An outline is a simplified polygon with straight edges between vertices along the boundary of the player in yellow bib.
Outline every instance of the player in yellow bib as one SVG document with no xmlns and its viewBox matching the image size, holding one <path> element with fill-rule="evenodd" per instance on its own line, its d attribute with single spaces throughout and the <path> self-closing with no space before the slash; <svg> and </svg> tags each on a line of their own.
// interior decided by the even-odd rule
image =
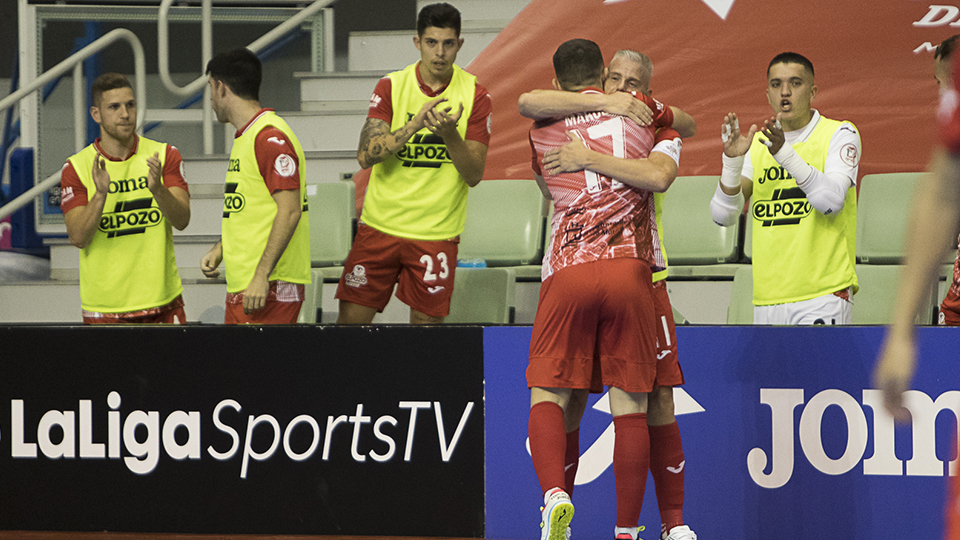
<svg viewBox="0 0 960 540">
<path fill-rule="evenodd" d="M 221 239 L 202 259 L 201 268 L 209 278 L 219 275 L 217 268 L 222 260 L 225 266 L 227 285 L 225 323 L 292 324 L 297 320 L 305 293 L 305 284 L 310 283 L 310 249 L 304 165 L 305 159 L 300 143 L 286 122 L 272 111 L 261 107 L 258 97 L 262 74 L 260 60 L 248 49 L 237 49 L 214 56 L 207 65 L 213 110 L 221 123 L 229 123 L 237 129 L 227 169 Z"/>
<path fill-rule="evenodd" d="M 340 300 L 338 324 L 368 324 L 387 304 L 396 284 L 396 297 L 411 307 L 411 324 L 440 323 L 449 312 L 457 259 L 459 236 L 464 227 L 467 192 L 482 179 L 489 141 L 491 101 L 486 89 L 454 63 L 464 40 L 460 36 L 460 12 L 448 4 L 434 4 L 423 7 L 418 16 L 417 36 L 412 39 L 421 56 L 420 62 L 380 79 L 371 98 L 368 116 L 361 133 L 357 156 L 362 169 L 372 168 L 358 230 L 335 296 Z"/>
<path fill-rule="evenodd" d="M 183 176 L 181 155 L 175 147 L 136 135 L 137 105 L 129 80 L 121 74 L 107 73 L 97 78 L 92 85 L 90 114 L 100 127 L 100 138 L 68 160 L 61 172 L 61 207 L 70 242 L 80 249 L 80 289 L 84 323 L 186 323 L 181 284 L 174 253 L 172 226 L 182 231 L 190 221 L 190 196 Z"/>
<path fill-rule="evenodd" d="M 788 52 L 774 56 L 767 69 L 767 97 L 775 115 L 764 122 L 762 129 L 753 124 L 746 136 L 741 133 L 736 113 L 729 113 L 724 120 L 722 136 L 724 149 L 722 175 L 711 204 L 712 219 L 721 226 L 730 226 L 738 220 L 745 199 L 751 200 L 747 221 L 753 233 L 754 324 L 849 324 L 852 319 L 852 296 L 859 288 L 855 271 L 856 217 L 856 186 L 861 150 L 860 135 L 852 123 L 824 118 L 810 106 L 817 92 L 812 62 L 800 54 Z"/>
</svg>

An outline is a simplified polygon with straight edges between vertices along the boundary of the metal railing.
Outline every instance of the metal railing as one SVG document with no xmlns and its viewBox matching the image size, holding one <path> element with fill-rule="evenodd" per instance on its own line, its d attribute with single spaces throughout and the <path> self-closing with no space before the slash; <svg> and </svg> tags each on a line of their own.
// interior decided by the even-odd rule
<svg viewBox="0 0 960 540">
<path fill-rule="evenodd" d="M 131 44 L 134 55 L 136 89 L 135 93 L 138 104 L 138 110 L 143 111 L 138 119 L 141 127 L 146 114 L 146 80 L 145 57 L 142 45 L 136 35 L 129 30 L 120 28 L 111 31 L 41 75 L 19 90 L 0 100 L 0 111 L 5 110 L 48 83 L 72 69 L 73 73 L 73 102 L 75 122 L 75 142 L 78 151 L 84 147 L 85 102 L 82 81 L 82 62 L 117 41 L 124 40 Z M 5 205 L 0 210 L 0 219 L 12 214 L 58 183 L 60 179 L 60 172 L 58 171 Z"/>
<path fill-rule="evenodd" d="M 204 154 L 213 154 L 213 129 L 212 112 L 206 88 L 207 78 L 204 74 L 181 88 L 171 78 L 169 67 L 169 26 L 168 21 L 170 7 L 176 0 L 161 0 L 158 16 L 158 70 L 162 83 L 171 93 L 181 96 L 189 96 L 203 89 L 205 93 L 203 103 L 203 136 Z M 335 0 L 318 0 L 246 47 L 256 53 L 297 27 L 310 17 L 333 2 Z M 202 26 L 201 43 L 203 72 L 207 63 L 212 57 L 213 44 L 212 31 L 212 0 L 202 0 L 201 10 L 201 22 Z"/>
<path fill-rule="evenodd" d="M 0 101 L 0 111 L 5 110 L 49 82 L 73 68 L 75 139 L 78 151 L 85 147 L 83 130 L 86 112 L 82 82 L 82 61 L 116 41 L 122 39 L 129 41 L 134 51 L 136 94 L 138 105 L 138 131 L 142 131 L 142 127 L 146 119 L 146 80 L 143 48 L 138 38 L 129 30 L 120 28 L 111 31 L 40 76 L 29 84 Z M 206 86 L 207 77 L 202 75 L 184 87 L 177 86 L 170 76 L 168 18 L 169 9 L 174 0 L 162 0 L 158 17 L 159 74 L 164 86 L 172 93 L 183 96 L 195 94 Z M 254 53 L 258 52 L 295 28 L 317 12 L 331 4 L 335 0 L 317 0 L 246 47 Z M 0 208 L 0 219 L 12 214 L 57 184 L 61 178 L 58 171 Z M 212 0 L 202 0 L 202 62 L 204 67 L 212 56 Z M 204 100 L 203 126 L 204 154 L 213 154 L 213 121 L 208 98 Z"/>
</svg>

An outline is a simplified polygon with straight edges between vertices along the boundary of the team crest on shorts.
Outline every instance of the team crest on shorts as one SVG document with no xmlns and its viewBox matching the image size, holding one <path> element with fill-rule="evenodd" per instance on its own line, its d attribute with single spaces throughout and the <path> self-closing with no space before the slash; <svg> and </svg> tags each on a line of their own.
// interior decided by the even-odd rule
<svg viewBox="0 0 960 540">
<path fill-rule="evenodd" d="M 356 265 L 351 272 L 345 275 L 345 284 L 352 287 L 359 287 L 367 284 L 367 279 L 365 275 L 365 267 L 361 265 Z"/>
</svg>

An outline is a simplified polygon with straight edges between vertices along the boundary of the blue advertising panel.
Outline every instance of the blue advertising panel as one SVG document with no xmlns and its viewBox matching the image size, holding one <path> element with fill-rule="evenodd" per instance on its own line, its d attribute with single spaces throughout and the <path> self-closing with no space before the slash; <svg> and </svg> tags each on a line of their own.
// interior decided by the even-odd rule
<svg viewBox="0 0 960 540">
<path fill-rule="evenodd" d="M 956 363 L 960 328 L 920 328 L 921 360 L 914 386 L 904 401 L 913 414 L 912 424 L 896 426 L 882 408 L 879 392 L 871 388 L 870 375 L 884 331 L 878 327 L 777 328 L 747 327 L 678 327 L 679 353 L 687 383 L 675 394 L 686 459 L 685 519 L 701 538 L 761 540 L 769 538 L 805 540 L 816 537 L 856 539 L 942 537 L 942 514 L 948 470 L 956 470 L 954 443 L 960 408 L 960 364 Z M 524 378 L 531 328 L 485 328 L 487 537 L 499 539 L 535 538 L 539 531 L 541 494 L 526 445 L 529 397 Z M 581 427 L 581 461 L 573 500 L 577 512 L 572 526 L 574 539 L 613 535 L 615 504 L 612 459 L 612 419 L 603 396 L 592 396 Z M 641 519 L 641 538 L 658 538 L 660 522 L 652 482 L 649 478 Z"/>
</svg>

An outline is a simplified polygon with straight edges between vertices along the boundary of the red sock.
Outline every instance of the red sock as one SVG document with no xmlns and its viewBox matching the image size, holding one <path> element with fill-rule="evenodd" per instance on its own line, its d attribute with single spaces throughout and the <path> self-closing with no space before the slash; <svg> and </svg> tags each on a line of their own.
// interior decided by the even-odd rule
<svg viewBox="0 0 960 540">
<path fill-rule="evenodd" d="M 565 433 L 563 411 L 561 407 L 555 403 L 549 402 L 541 402 L 531 406 L 528 426 L 531 454 L 535 470 L 544 493 L 553 488 L 565 486 L 564 477 Z"/>
<path fill-rule="evenodd" d="M 650 468 L 654 482 L 663 530 L 668 531 L 677 526 L 684 524 L 682 514 L 684 499 L 684 456 L 679 428 L 676 421 L 670 424 L 659 426 L 652 426 L 648 428 L 650 440 Z"/>
<path fill-rule="evenodd" d="M 575 480 L 580 458 L 579 445 L 579 428 L 574 431 L 566 434 L 565 471 L 564 469 L 565 481 L 565 491 L 572 497 L 575 484 Z"/>
<path fill-rule="evenodd" d="M 649 439 L 646 422 L 646 413 L 622 415 L 614 417 L 615 435 L 613 466 L 615 475 L 617 510 L 616 527 L 636 527 L 638 523 L 643 501 L 648 468 L 650 464 Z"/>
</svg>

